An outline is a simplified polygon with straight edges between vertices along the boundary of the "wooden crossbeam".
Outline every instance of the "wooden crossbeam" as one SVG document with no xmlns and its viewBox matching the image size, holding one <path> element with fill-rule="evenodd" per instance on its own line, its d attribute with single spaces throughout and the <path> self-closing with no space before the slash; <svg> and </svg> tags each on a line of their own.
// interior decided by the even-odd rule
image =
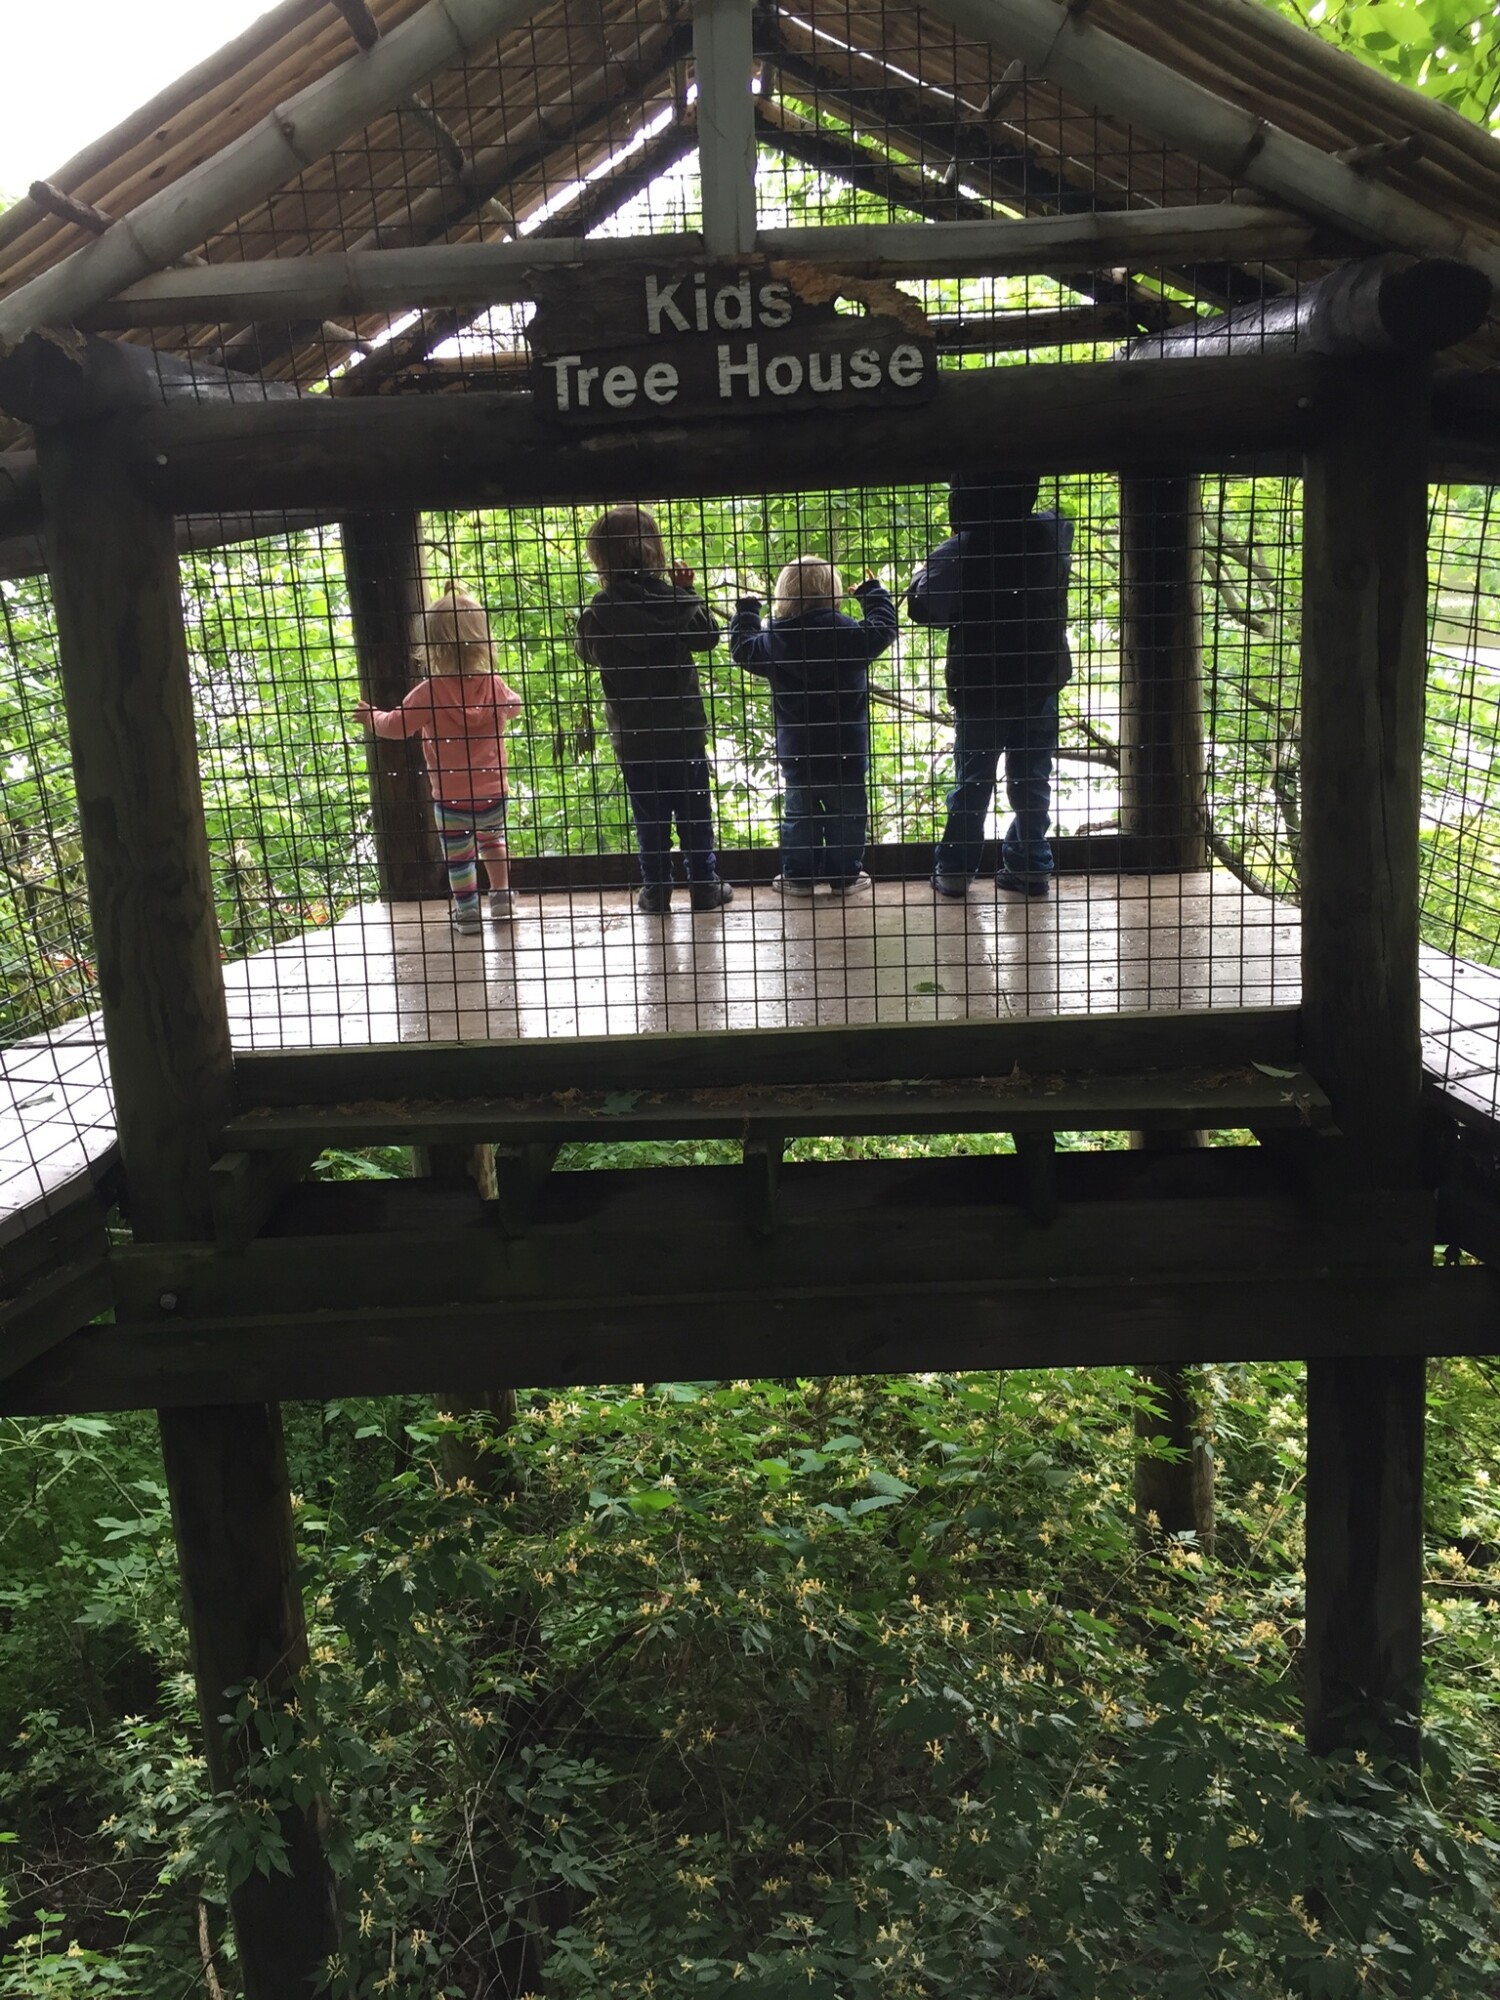
<svg viewBox="0 0 1500 2000">
<path fill-rule="evenodd" d="M 923 1275 L 898 1288 L 849 1286 L 810 1295 L 700 1293 L 689 1299 L 611 1294 L 592 1301 L 506 1313 L 489 1304 L 298 1313 L 145 1329 L 89 1328 L 0 1386 L 0 1414 L 19 1415 L 427 1392 L 435 1379 L 466 1388 L 546 1387 L 685 1378 L 1268 1360 L 1347 1355 L 1400 1355 L 1415 1346 L 1448 1354 L 1488 1354 L 1500 1347 L 1500 1293 L 1489 1271 L 1466 1267 L 1400 1282 L 1344 1274 L 1245 1281 L 1238 1276 L 1142 1284 L 982 1283 L 960 1288 Z"/>
<path fill-rule="evenodd" d="M 581 1091 L 575 1086 L 533 1096 L 436 1098 L 395 1097 L 248 1112 L 232 1121 L 227 1134 L 244 1152 L 293 1146 L 325 1147 L 379 1144 L 546 1143 L 870 1135 L 976 1131 L 1009 1133 L 1037 1142 L 1059 1131 L 1249 1129 L 1297 1131 L 1328 1122 L 1327 1100 L 1300 1068 L 1269 1075 L 1247 1064 L 1234 1070 L 1166 1069 L 1143 1076 L 1005 1072 L 992 1079 L 790 1086 L 772 1084 L 668 1090 Z"/>
<path fill-rule="evenodd" d="M 771 1084 L 794 1085 L 1006 1077 L 1018 1069 L 1033 1077 L 1067 1072 L 1114 1078 L 1171 1067 L 1209 1073 L 1256 1063 L 1286 1069 L 1296 1066 L 1300 1020 L 1295 1006 L 1081 1016 L 764 1029 L 745 1034 L 694 1032 L 632 1036 L 586 1036 L 467 1044 L 437 1043 L 239 1053 L 235 1061 L 238 1144 L 250 1144 L 258 1113 L 287 1107 L 352 1105 L 371 1099 L 411 1098 L 457 1100 L 575 1089 L 647 1092 Z"/>
<path fill-rule="evenodd" d="M 1420 1279 L 1432 1267 L 1432 1202 L 1419 1192 L 1346 1195 L 1316 1205 L 1291 1191 L 1080 1199 L 1051 1161 L 1043 1183 L 1027 1154 L 933 1162 L 925 1175 L 902 1171 L 905 1162 L 781 1165 L 775 1183 L 775 1233 L 768 1208 L 758 1244 L 746 1230 L 745 1173 L 739 1168 L 607 1170 L 590 1176 L 556 1175 L 533 1185 L 525 1249 L 518 1252 L 511 1230 L 476 1225 L 492 1219 L 493 1200 L 456 1201 L 452 1187 L 440 1220 L 425 1225 L 337 1234 L 317 1232 L 322 1206 L 316 1201 L 289 1201 L 274 1228 L 236 1251 L 200 1245 L 144 1245 L 122 1249 L 112 1258 L 117 1321 L 124 1329 L 372 1308 L 487 1304 L 510 1315 L 535 1308 L 585 1307 L 609 1296 L 684 1302 L 695 1296 L 818 1298 L 852 1287 L 869 1296 L 915 1284 L 925 1271 L 935 1288 L 1045 1283 L 1139 1287 L 1236 1276 L 1246 1283 L 1338 1272 L 1363 1281 Z M 650 1216 L 670 1204 L 670 1257 Z M 328 1204 L 346 1230 L 359 1204 Z M 419 1225 L 435 1211 L 416 1206 L 405 1220 Z"/>
<path fill-rule="evenodd" d="M 1316 435 L 1328 383 L 1316 361 L 1292 356 L 1255 360 L 1033 365 L 943 373 L 930 402 L 915 409 L 885 411 L 854 428 L 843 414 L 802 413 L 795 423 L 773 423 L 756 414 L 619 429 L 601 437 L 561 432 L 527 399 L 493 393 L 444 398 L 310 398 L 286 405 L 162 408 L 132 418 L 125 441 L 143 485 L 159 503 L 183 513 L 289 507 L 479 507 L 613 499 L 623 489 L 666 497 L 745 491 L 807 491 L 948 477 L 965 470 L 1024 470 L 1040 463 L 1058 471 L 1245 467 L 1263 454 L 1283 458 Z"/>
<path fill-rule="evenodd" d="M 0 1379 L 14 1374 L 111 1308 L 114 1302 L 108 1259 L 98 1255 L 86 1261 L 66 1264 L 38 1279 L 15 1297 L 0 1300 Z"/>
<path fill-rule="evenodd" d="M 486 306 L 535 296 L 534 272 L 556 265 L 647 268 L 706 253 L 700 236 L 440 244 L 163 270 L 77 312 L 76 323 L 94 329 L 297 318 L 315 320 L 463 304 Z M 754 253 L 856 275 L 899 277 L 1044 274 L 1219 261 L 1293 260 L 1325 251 L 1337 241 L 1307 222 L 1275 210 L 1232 204 L 1206 204 L 1195 207 L 921 224 L 850 224 L 761 230 Z"/>
</svg>

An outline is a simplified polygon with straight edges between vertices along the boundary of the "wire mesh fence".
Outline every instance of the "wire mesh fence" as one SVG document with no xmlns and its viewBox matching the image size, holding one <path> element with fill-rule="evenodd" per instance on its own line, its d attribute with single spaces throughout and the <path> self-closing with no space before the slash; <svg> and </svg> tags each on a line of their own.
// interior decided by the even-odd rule
<svg viewBox="0 0 1500 2000">
<path fill-rule="evenodd" d="M 1066 555 L 1065 684 L 1027 687 L 1024 717 L 966 714 L 946 625 L 913 618 L 907 591 L 952 527 L 941 485 L 767 494 L 748 462 L 738 492 L 657 507 L 667 565 L 684 564 L 719 638 L 694 654 L 706 773 L 679 817 L 670 908 L 639 908 L 650 806 L 611 734 L 601 670 L 579 628 L 599 584 L 586 544 L 597 509 L 534 508 L 413 518 L 361 550 L 370 525 L 321 523 L 194 521 L 183 586 L 213 876 L 233 1030 L 245 1048 L 935 1019 L 1288 1002 L 1298 995 L 1300 486 L 1245 473 L 1165 482 L 1044 476 L 1014 553 Z M 627 4 L 549 11 L 448 71 L 203 247 L 213 263 L 557 236 L 668 237 L 700 226 L 692 27 L 675 12 Z M 1099 214 L 1226 202 L 1233 188 L 1148 136 L 1086 110 L 915 6 L 760 7 L 754 24 L 757 219 L 761 229 Z M 1487 830 L 1500 650 L 1491 494 L 1452 487 L 1437 495 L 1424 856 L 1425 1025 L 1433 1063 L 1493 1111 L 1500 1015 L 1489 995 L 1497 911 Z M 7 1061 L 66 1032 L 90 1092 L 102 1088 L 77 827 L 45 584 L 0 583 L 0 787 Z M 928 318 L 943 370 L 1108 358 L 1134 340 L 1295 290 L 1320 268 L 1293 263 L 1073 266 L 1023 275 L 902 281 Z M 326 321 L 153 328 L 158 352 L 204 364 L 203 393 L 221 393 L 224 366 L 289 395 L 527 393 L 527 299 Z M 871 614 L 841 590 L 875 578 L 896 616 L 858 697 L 858 786 L 807 783 L 771 682 L 737 661 L 736 616 L 750 597 L 771 612 L 779 573 L 797 557 L 834 565 L 846 618 Z M 357 703 L 392 714 L 423 675 L 422 606 L 452 587 L 480 606 L 494 649 L 486 667 L 520 703 L 504 726 L 505 784 L 437 800 L 417 741 L 370 734 Z M 38 1121 L 79 1125 L 72 1100 L 14 1070 L 5 1158 L 36 1164 Z M 860 820 L 854 869 L 792 865 L 807 821 Z M 683 854 L 704 825 L 732 899 L 695 908 Z M 945 894 L 933 874 L 976 878 L 966 894 Z"/>
</svg>

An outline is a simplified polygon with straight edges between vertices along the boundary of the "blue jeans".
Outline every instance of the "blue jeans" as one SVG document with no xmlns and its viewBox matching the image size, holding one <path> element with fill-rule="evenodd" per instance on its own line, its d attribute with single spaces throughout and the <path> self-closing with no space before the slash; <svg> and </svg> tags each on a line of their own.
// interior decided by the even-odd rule
<svg viewBox="0 0 1500 2000">
<path fill-rule="evenodd" d="M 867 829 L 866 757 L 830 754 L 781 760 L 784 791 L 781 833 L 782 872 L 789 881 L 843 885 L 854 882 L 861 872 Z"/>
<path fill-rule="evenodd" d="M 1051 776 L 1058 735 L 1058 696 L 1053 693 L 1033 713 L 1001 718 L 957 718 L 955 733 L 955 784 L 947 799 L 948 817 L 935 857 L 935 872 L 972 880 L 980 871 L 985 825 L 994 796 L 1000 759 L 1004 757 L 1007 801 L 1014 816 L 1001 844 L 1000 869 L 1023 878 L 1050 878 L 1055 862 L 1049 841 Z"/>
<path fill-rule="evenodd" d="M 716 874 L 709 768 L 705 756 L 623 762 L 620 767 L 633 813 L 643 883 L 651 885 L 669 884 L 673 879 L 672 832 L 674 822 L 689 881 L 694 883 L 715 880 Z"/>
</svg>

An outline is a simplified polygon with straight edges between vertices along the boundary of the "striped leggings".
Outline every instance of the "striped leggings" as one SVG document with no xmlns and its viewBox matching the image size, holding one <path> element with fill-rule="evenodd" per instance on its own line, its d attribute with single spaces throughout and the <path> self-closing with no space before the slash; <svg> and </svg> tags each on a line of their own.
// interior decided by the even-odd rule
<svg viewBox="0 0 1500 2000">
<path fill-rule="evenodd" d="M 478 891 L 477 857 L 484 861 L 492 890 L 508 887 L 508 852 L 504 833 L 505 803 L 504 798 L 461 802 L 433 801 L 436 825 L 444 855 L 451 891 L 458 906 L 477 904 Z"/>
</svg>

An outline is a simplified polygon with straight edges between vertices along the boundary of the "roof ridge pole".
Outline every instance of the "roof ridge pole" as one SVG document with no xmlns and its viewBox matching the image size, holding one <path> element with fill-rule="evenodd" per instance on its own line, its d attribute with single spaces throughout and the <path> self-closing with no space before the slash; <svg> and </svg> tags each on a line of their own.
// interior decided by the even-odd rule
<svg viewBox="0 0 1500 2000">
<path fill-rule="evenodd" d="M 1030 75 L 1046 80 L 1078 102 L 1147 129 L 1193 158 L 1306 214 L 1382 245 L 1420 255 L 1442 254 L 1466 261 L 1500 284 L 1500 244 L 1471 232 L 1406 195 L 1374 184 L 1346 163 L 1211 91 L 1093 24 L 1082 9 L 1058 7 L 1053 0 L 931 0 L 934 11 L 973 36 L 1025 61 Z"/>
<path fill-rule="evenodd" d="M 697 88 L 698 136 L 704 247 L 709 257 L 736 258 L 753 252 L 756 242 L 756 136 L 752 85 L 754 61 L 751 0 L 693 0 L 693 52 Z"/>
<path fill-rule="evenodd" d="M 539 0 L 429 0 L 421 11 L 336 69 L 277 106 L 252 129 L 129 212 L 103 234 L 0 301 L 0 355 L 40 324 L 65 324 L 137 280 L 174 263 L 392 107 L 443 68 L 532 16 Z"/>
</svg>

